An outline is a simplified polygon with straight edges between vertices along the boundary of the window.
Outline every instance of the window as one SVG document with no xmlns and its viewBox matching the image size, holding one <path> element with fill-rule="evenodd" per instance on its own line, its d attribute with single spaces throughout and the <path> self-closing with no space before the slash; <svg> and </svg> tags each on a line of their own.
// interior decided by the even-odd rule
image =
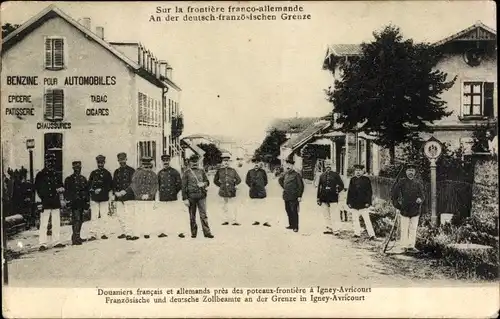
<svg viewBox="0 0 500 319">
<path fill-rule="evenodd" d="M 60 70 L 64 68 L 65 59 L 64 58 L 64 39 L 59 37 L 50 37 L 45 39 L 45 68 L 49 70 Z"/>
<path fill-rule="evenodd" d="M 139 92 L 138 95 L 138 124 L 140 125 L 144 125 L 145 123 L 145 110 L 144 99 L 145 95 L 143 93 Z"/>
<path fill-rule="evenodd" d="M 463 85 L 462 113 L 463 117 L 474 116 L 494 117 L 493 105 L 494 101 L 493 99 L 494 83 L 490 82 L 464 82 Z"/>
<path fill-rule="evenodd" d="M 64 91 L 61 89 L 46 89 L 44 96 L 44 119 L 51 121 L 62 121 L 64 117 Z"/>
</svg>

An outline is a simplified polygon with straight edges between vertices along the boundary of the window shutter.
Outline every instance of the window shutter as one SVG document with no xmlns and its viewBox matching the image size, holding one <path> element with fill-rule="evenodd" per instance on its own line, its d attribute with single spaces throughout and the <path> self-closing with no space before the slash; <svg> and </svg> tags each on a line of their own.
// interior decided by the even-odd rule
<svg viewBox="0 0 500 319">
<path fill-rule="evenodd" d="M 51 89 L 47 89 L 44 96 L 45 97 L 45 101 L 44 118 L 47 120 L 52 120 L 53 118 L 54 111 L 53 106 L 54 106 L 53 101 L 53 90 Z"/>
<path fill-rule="evenodd" d="M 51 68 L 52 66 L 52 41 L 50 38 L 46 38 L 45 41 L 45 68 Z"/>
<path fill-rule="evenodd" d="M 56 39 L 53 39 L 53 57 L 54 63 L 53 67 L 56 68 L 63 68 L 64 66 L 64 39 L 60 38 Z"/>
<path fill-rule="evenodd" d="M 53 99 L 54 119 L 61 120 L 64 118 L 64 91 L 61 89 L 55 89 L 57 90 L 53 90 Z"/>
<path fill-rule="evenodd" d="M 484 110 L 483 115 L 487 117 L 494 117 L 494 102 L 493 98 L 494 88 L 494 83 L 490 82 L 485 82 L 484 85 Z"/>
<path fill-rule="evenodd" d="M 140 91 L 138 94 L 138 122 L 140 126 L 143 122 L 143 104 L 142 95 L 143 95 Z"/>
</svg>

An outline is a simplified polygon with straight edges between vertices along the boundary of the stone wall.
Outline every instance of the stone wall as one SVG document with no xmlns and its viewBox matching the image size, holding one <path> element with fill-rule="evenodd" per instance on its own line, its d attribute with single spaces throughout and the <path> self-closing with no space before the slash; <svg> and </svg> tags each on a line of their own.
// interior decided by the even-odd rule
<svg viewBox="0 0 500 319">
<path fill-rule="evenodd" d="M 477 161 L 475 165 L 473 190 L 473 194 L 471 214 L 479 217 L 483 221 L 490 223 L 498 223 L 499 214 L 498 187 L 498 161 L 495 159 L 483 159 Z"/>
</svg>

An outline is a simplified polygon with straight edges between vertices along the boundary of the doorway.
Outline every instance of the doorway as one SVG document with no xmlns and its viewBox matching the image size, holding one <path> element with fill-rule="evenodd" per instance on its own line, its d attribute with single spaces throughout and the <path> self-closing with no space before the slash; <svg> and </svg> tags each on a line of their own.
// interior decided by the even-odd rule
<svg viewBox="0 0 500 319">
<path fill-rule="evenodd" d="M 55 157 L 55 161 L 54 168 L 58 176 L 60 182 L 62 185 L 63 177 L 63 133 L 44 133 L 44 159 L 47 154 L 53 154 Z"/>
</svg>

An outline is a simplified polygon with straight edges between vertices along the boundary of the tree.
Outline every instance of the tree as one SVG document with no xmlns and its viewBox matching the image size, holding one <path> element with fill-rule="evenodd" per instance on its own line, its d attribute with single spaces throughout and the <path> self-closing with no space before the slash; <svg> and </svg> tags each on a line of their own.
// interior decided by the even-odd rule
<svg viewBox="0 0 500 319">
<path fill-rule="evenodd" d="M 255 152 L 254 157 L 259 160 L 263 161 L 267 163 L 273 163 L 277 161 L 280 154 L 280 148 L 283 143 L 287 140 L 285 132 L 277 130 L 278 129 L 274 129 L 266 136 L 261 145 Z"/>
<path fill-rule="evenodd" d="M 221 157 L 222 155 L 221 151 L 219 150 L 215 144 L 212 143 L 208 144 L 202 143 L 198 145 L 204 152 L 205 152 L 203 160 L 203 165 L 206 166 L 214 166 L 221 163 L 222 161 Z"/>
<path fill-rule="evenodd" d="M 344 132 L 358 131 L 374 136 L 376 144 L 386 147 L 390 150 L 392 164 L 395 157 L 395 147 L 402 143 L 418 139 L 419 132 L 429 131 L 433 122 L 451 114 L 446 111 L 446 102 L 441 100 L 440 94 L 452 87 L 457 77 L 451 81 L 447 81 L 447 74 L 435 69 L 441 57 L 440 52 L 433 46 L 426 44 L 414 44 L 411 39 L 404 40 L 398 27 L 392 26 L 387 26 L 380 32 L 374 32 L 374 41 L 361 44 L 362 55 L 341 64 L 342 76 L 340 81 L 336 79 L 334 91 L 327 91 L 328 100 L 333 104 L 340 130 Z"/>
<path fill-rule="evenodd" d="M 7 23 L 3 25 L 2 26 L 2 38 L 4 38 L 9 34 L 15 30 L 21 25 L 17 24 L 13 24 Z"/>
</svg>

